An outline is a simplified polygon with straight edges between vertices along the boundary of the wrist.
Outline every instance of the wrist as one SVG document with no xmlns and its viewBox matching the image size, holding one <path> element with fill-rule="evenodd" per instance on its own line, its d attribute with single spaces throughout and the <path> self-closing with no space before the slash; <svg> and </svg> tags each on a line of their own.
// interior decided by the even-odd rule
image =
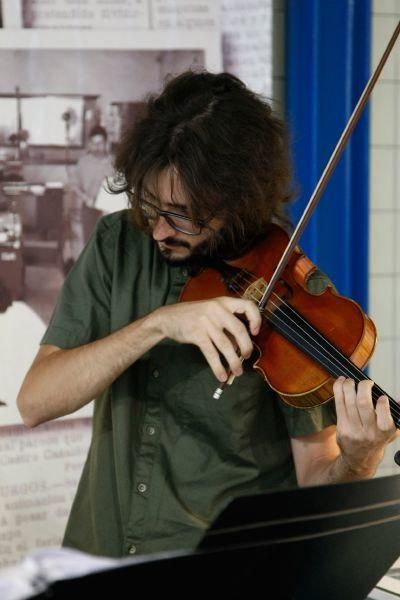
<svg viewBox="0 0 400 600">
<path fill-rule="evenodd" d="M 158 343 L 167 337 L 165 330 L 165 319 L 163 315 L 163 308 L 165 307 L 160 307 L 149 313 L 140 320 L 143 337 L 148 339 L 153 346 Z"/>
<path fill-rule="evenodd" d="M 343 473 L 344 479 L 354 480 L 361 479 L 366 479 L 371 478 L 375 475 L 377 467 L 366 464 L 359 461 L 351 460 L 343 454 L 338 455 L 338 460 L 340 465 L 340 469 Z"/>
<path fill-rule="evenodd" d="M 144 318 L 146 321 L 146 326 L 153 335 L 158 338 L 158 342 L 168 337 L 166 326 L 165 306 L 161 306 L 150 313 Z"/>
</svg>

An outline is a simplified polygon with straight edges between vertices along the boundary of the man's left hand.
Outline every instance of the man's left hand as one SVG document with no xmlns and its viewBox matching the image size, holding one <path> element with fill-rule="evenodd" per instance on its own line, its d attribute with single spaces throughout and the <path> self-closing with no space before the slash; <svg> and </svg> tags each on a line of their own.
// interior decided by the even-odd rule
<svg viewBox="0 0 400 600">
<path fill-rule="evenodd" d="M 359 382 L 356 389 L 354 380 L 340 376 L 335 382 L 333 387 L 337 416 L 337 442 L 340 448 L 342 456 L 351 471 L 357 474 L 366 475 L 375 473 L 377 467 L 381 461 L 386 447 L 400 432 L 396 428 L 390 411 L 389 400 L 386 396 L 379 396 L 374 407 L 372 396 L 373 381 L 369 380 L 363 380 Z"/>
</svg>

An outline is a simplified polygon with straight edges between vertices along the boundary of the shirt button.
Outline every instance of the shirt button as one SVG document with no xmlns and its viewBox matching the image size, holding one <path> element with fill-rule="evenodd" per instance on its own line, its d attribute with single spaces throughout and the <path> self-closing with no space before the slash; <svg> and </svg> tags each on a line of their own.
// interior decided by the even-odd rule
<svg viewBox="0 0 400 600">
<path fill-rule="evenodd" d="M 153 373 L 153 377 L 157 379 L 158 377 L 159 379 L 160 373 L 157 369 L 154 369 L 152 375 Z"/>
<path fill-rule="evenodd" d="M 186 277 L 188 276 L 188 271 L 185 267 L 182 271 L 183 276 Z"/>
<path fill-rule="evenodd" d="M 137 487 L 137 488 L 140 493 L 144 493 L 147 489 L 147 485 L 143 483 L 139 483 Z"/>
<path fill-rule="evenodd" d="M 129 548 L 128 551 L 128 553 L 132 555 L 136 553 L 137 549 L 135 545 L 132 544 Z"/>
<path fill-rule="evenodd" d="M 147 432 L 149 436 L 153 436 L 155 434 L 156 430 L 154 426 L 148 426 L 147 428 Z"/>
</svg>

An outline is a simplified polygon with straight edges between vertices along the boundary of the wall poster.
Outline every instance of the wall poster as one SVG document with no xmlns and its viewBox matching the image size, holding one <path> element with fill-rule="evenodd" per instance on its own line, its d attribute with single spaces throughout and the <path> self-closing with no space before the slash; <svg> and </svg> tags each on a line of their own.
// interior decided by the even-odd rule
<svg viewBox="0 0 400 600">
<path fill-rule="evenodd" d="M 29 430 L 23 425 L 15 403 L 19 387 L 38 349 L 66 274 L 90 235 L 99 216 L 126 207 L 126 198 L 108 195 L 103 186 L 104 178 L 112 172 L 112 157 L 124 127 L 141 112 L 145 95 L 160 90 L 166 76 L 191 68 L 205 68 L 216 72 L 225 69 L 237 74 L 257 91 L 264 93 L 271 89 L 271 44 L 260 45 L 260 28 L 271 22 L 271 0 L 253 0 L 246 4 L 233 0 L 171 0 L 0 0 L 0 202 L 0 568 L 14 564 L 33 549 L 59 545 L 90 441 L 91 425 L 91 404 L 74 414 Z M 78 181 L 79 163 L 91 150 L 92 131 L 105 131 L 101 153 L 102 166 L 94 188 Z M 242 46 L 237 51 L 234 40 Z"/>
<path fill-rule="evenodd" d="M 22 425 L 15 401 L 20 384 L 36 353 L 64 278 L 74 239 L 66 219 L 66 207 L 75 201 L 70 190 L 77 162 L 86 154 L 92 128 L 99 126 L 107 131 L 107 153 L 111 158 L 123 126 L 139 112 L 145 95 L 160 89 L 165 76 L 189 68 L 221 69 L 220 40 L 217 27 L 200 31 L 180 31 L 179 35 L 147 28 L 142 16 L 135 31 L 85 30 L 79 35 L 67 29 L 44 28 L 39 31 L 26 28 L 0 30 L 0 245 L 0 286 L 5 285 L 13 301 L 0 318 L 0 567 L 13 564 L 32 548 L 59 544 L 90 440 L 91 405 L 70 416 L 29 430 Z M 99 184 L 97 194 L 89 201 L 95 217 L 126 206 L 126 199 L 108 195 Z M 34 2 L 37 18 L 39 14 L 39 2 Z M 82 245 L 91 233 L 85 230 Z"/>
</svg>

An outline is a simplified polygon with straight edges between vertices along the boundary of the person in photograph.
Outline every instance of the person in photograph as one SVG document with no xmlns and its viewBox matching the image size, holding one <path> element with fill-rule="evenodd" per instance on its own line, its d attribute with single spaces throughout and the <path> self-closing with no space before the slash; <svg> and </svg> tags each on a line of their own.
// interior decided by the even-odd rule
<svg viewBox="0 0 400 600">
<path fill-rule="evenodd" d="M 219 270 L 257 248 L 261 239 L 268 239 L 272 222 L 286 226 L 285 207 L 291 196 L 291 171 L 286 127 L 264 100 L 231 74 L 187 71 L 169 81 L 161 92 L 149 99 L 146 114 L 125 133 L 115 160 L 116 177 L 110 188 L 129 195 L 130 209 L 104 216 L 66 280 L 36 358 L 19 392 L 18 405 L 26 425 L 31 427 L 75 411 L 95 398 L 92 443 L 65 532 L 64 544 L 93 554 L 116 556 L 196 547 L 210 525 L 231 497 L 299 486 L 333 483 L 373 477 L 387 445 L 397 435 L 385 396 L 373 407 L 370 382 L 339 378 L 334 385 L 335 401 L 310 409 L 297 409 L 285 404 L 254 369 L 254 340 L 261 328 L 261 315 L 254 300 L 231 295 L 219 276 L 220 292 L 215 297 L 203 286 L 196 301 L 178 302 L 183 286 L 206 267 Z M 319 294 L 330 280 L 317 269 L 307 282 L 310 293 Z M 237 377 L 216 400 L 213 392 L 231 373 Z"/>
<path fill-rule="evenodd" d="M 96 206 L 96 200 L 106 178 L 113 173 L 112 157 L 108 150 L 106 129 L 98 124 L 90 130 L 86 153 L 80 158 L 71 173 L 66 193 L 66 206 L 69 236 L 69 256 L 65 257 L 67 271 L 77 259 L 82 250 L 97 219 L 103 213 Z M 85 227 L 86 222 L 90 225 Z"/>
</svg>

